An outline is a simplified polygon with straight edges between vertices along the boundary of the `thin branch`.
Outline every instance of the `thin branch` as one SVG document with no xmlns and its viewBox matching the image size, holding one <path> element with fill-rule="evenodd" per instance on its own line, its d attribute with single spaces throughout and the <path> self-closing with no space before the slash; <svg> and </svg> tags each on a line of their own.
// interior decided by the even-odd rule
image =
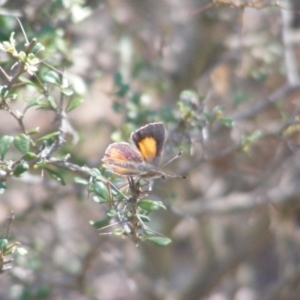
<svg viewBox="0 0 300 300">
<path fill-rule="evenodd" d="M 291 204 L 298 201 L 297 195 L 300 195 L 300 189 L 299 185 L 294 185 L 290 185 L 285 187 L 275 187 L 272 189 L 264 196 L 260 195 L 256 192 L 252 193 L 233 193 L 228 196 L 204 200 L 200 199 L 196 199 L 185 204 L 182 207 L 178 208 L 181 213 L 192 216 L 233 214 L 245 212 L 252 210 L 259 207 L 261 209 L 268 209 L 271 204 L 277 206 Z"/>
<path fill-rule="evenodd" d="M 7 218 L 7 224 L 5 236 L 5 239 L 8 239 L 10 232 L 10 230 L 11 224 L 14 218 L 14 215 L 13 210 Z"/>
<path fill-rule="evenodd" d="M 258 101 L 256 105 L 254 105 L 249 111 L 249 108 L 243 112 L 234 113 L 228 116 L 231 118 L 236 121 L 249 119 L 250 118 L 254 117 L 259 113 L 263 111 L 280 101 L 288 97 L 294 93 L 300 91 L 300 84 L 294 86 L 287 84 L 276 91 L 272 94 L 266 99 L 264 101 L 263 99 Z"/>
<path fill-rule="evenodd" d="M 283 29 L 282 30 L 282 38 L 284 46 L 284 52 L 286 71 L 287 79 L 290 86 L 294 87 L 299 86 L 300 82 L 300 77 L 299 77 L 297 60 L 293 46 L 292 35 L 293 30 L 292 26 L 293 18 L 293 12 L 291 8 L 291 4 L 290 0 L 286 0 L 286 9 L 281 9 Z"/>
<path fill-rule="evenodd" d="M 6 73 L 4 69 L 0 66 L 0 71 L 6 80 L 8 84 L 11 80 L 11 77 Z"/>
</svg>

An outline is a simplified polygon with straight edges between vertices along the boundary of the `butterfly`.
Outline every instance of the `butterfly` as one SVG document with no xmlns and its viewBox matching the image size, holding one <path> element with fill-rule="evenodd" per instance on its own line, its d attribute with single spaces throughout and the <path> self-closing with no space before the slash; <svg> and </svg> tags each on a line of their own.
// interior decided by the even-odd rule
<svg viewBox="0 0 300 300">
<path fill-rule="evenodd" d="M 164 171 L 159 167 L 165 142 L 165 128 L 163 122 L 157 122 L 155 123 L 150 123 L 140 128 L 131 134 L 131 139 L 134 145 L 124 142 L 113 143 L 108 146 L 102 160 L 104 168 L 105 167 L 113 173 L 123 176 L 137 176 L 140 178 L 148 179 L 172 177 L 184 177 L 173 173 Z"/>
</svg>

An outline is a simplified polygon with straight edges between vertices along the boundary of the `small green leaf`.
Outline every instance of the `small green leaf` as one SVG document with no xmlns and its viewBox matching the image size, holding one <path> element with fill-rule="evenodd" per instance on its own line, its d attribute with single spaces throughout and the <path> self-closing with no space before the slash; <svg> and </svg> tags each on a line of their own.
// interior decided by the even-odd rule
<svg viewBox="0 0 300 300">
<path fill-rule="evenodd" d="M 108 225 L 109 225 L 111 219 L 110 218 L 106 218 L 102 220 L 96 222 L 90 221 L 90 224 L 94 227 L 98 229 L 100 229 Z"/>
<path fill-rule="evenodd" d="M 53 170 L 48 168 L 43 168 L 47 171 L 51 178 L 59 182 L 63 185 L 65 185 L 65 182 L 63 178 L 58 172 L 54 171 Z"/>
<path fill-rule="evenodd" d="M 44 95 L 39 95 L 33 98 L 33 99 L 29 101 L 26 107 L 26 111 L 27 110 L 32 107 L 35 106 L 37 106 L 41 101 L 44 97 Z"/>
<path fill-rule="evenodd" d="M 37 44 L 33 47 L 32 51 L 35 55 L 36 54 L 41 51 L 44 51 L 45 49 L 45 47 L 40 43 L 35 43 Z"/>
<path fill-rule="evenodd" d="M 113 209 L 107 211 L 107 216 L 111 218 L 115 217 L 117 214 L 115 210 Z"/>
<path fill-rule="evenodd" d="M 74 97 L 71 101 L 68 107 L 68 110 L 67 111 L 69 112 L 73 110 L 83 103 L 84 99 L 81 97 Z"/>
<path fill-rule="evenodd" d="M 140 219 L 144 222 L 150 222 L 150 218 L 147 216 L 143 214 L 139 214 Z"/>
<path fill-rule="evenodd" d="M 137 93 L 135 91 L 131 97 L 131 101 L 136 105 L 140 105 L 140 98 L 141 98 L 139 94 Z"/>
<path fill-rule="evenodd" d="M 61 85 L 61 81 L 60 77 L 57 72 L 51 70 L 49 71 L 43 75 L 43 81 L 47 83 L 53 84 L 59 86 Z"/>
<path fill-rule="evenodd" d="M 74 182 L 78 184 L 84 185 L 88 185 L 89 183 L 89 181 L 83 178 L 78 177 L 74 177 Z"/>
<path fill-rule="evenodd" d="M 121 113 L 123 111 L 123 107 L 120 103 L 115 101 L 113 104 L 113 110 L 117 113 Z"/>
<path fill-rule="evenodd" d="M 145 210 L 150 211 L 156 211 L 162 208 L 165 209 L 167 209 L 166 208 L 161 201 L 156 201 L 145 199 L 141 200 L 138 205 L 140 206 L 139 207 Z"/>
<path fill-rule="evenodd" d="M 119 228 L 115 230 L 114 230 L 113 234 L 119 236 L 124 234 L 124 229 Z"/>
<path fill-rule="evenodd" d="M 94 195 L 92 198 L 94 202 L 100 204 L 107 203 L 107 201 L 102 198 L 101 198 L 98 196 Z"/>
<path fill-rule="evenodd" d="M 17 248 L 17 244 L 12 245 L 14 246 L 9 245 L 7 249 L 5 250 L 4 255 L 7 256 L 5 255 L 10 255 L 14 253 L 14 252 Z"/>
<path fill-rule="evenodd" d="M 27 133 L 28 135 L 32 135 L 36 134 L 40 132 L 39 127 L 37 127 L 31 130 Z"/>
<path fill-rule="evenodd" d="M 6 239 L 0 239 L 0 250 L 3 254 L 4 253 L 8 245 L 8 240 Z"/>
<path fill-rule="evenodd" d="M 148 241 L 149 241 L 154 244 L 158 246 L 160 246 L 164 247 L 168 245 L 172 242 L 172 240 L 166 237 L 156 236 L 149 236 L 144 239 Z"/>
<path fill-rule="evenodd" d="M 102 177 L 101 171 L 99 169 L 95 168 L 93 168 L 90 173 L 92 175 L 90 176 L 98 177 Z"/>
<path fill-rule="evenodd" d="M 17 165 L 13 172 L 14 176 L 19 177 L 24 173 L 29 170 L 29 164 L 26 162 L 23 163 L 18 165 Z"/>
<path fill-rule="evenodd" d="M 5 84 L 4 86 L 0 86 L 0 97 L 2 98 L 6 98 L 8 96 L 9 92 L 9 90 L 7 86 Z"/>
<path fill-rule="evenodd" d="M 4 194 L 4 193 L 6 189 L 6 184 L 2 182 L 0 182 L 0 194 Z"/>
<path fill-rule="evenodd" d="M 26 53 L 24 51 L 20 51 L 19 54 L 19 60 L 23 62 L 25 62 L 26 58 Z"/>
<path fill-rule="evenodd" d="M 258 141 L 263 135 L 262 131 L 258 130 L 256 130 L 249 135 L 243 137 L 242 142 L 242 146 L 246 146 L 253 143 Z"/>
<path fill-rule="evenodd" d="M 14 139 L 14 144 L 17 149 L 23 154 L 24 154 L 30 151 L 30 137 L 29 139 L 28 135 L 22 134 L 20 135 Z"/>
<path fill-rule="evenodd" d="M 21 247 L 17 247 L 17 248 L 16 252 L 20 255 L 27 255 L 28 253 L 28 252 L 25 248 Z"/>
<path fill-rule="evenodd" d="M 0 140 L 0 157 L 2 161 L 5 157 L 14 139 L 12 136 L 4 135 L 6 136 L 3 136 Z"/>
<path fill-rule="evenodd" d="M 52 96 L 48 96 L 47 98 L 48 102 L 53 110 L 56 110 L 57 109 L 57 105 L 53 97 Z"/>
<path fill-rule="evenodd" d="M 122 84 L 119 89 L 117 93 L 118 96 L 123 97 L 124 97 L 129 90 L 130 89 L 129 85 L 125 84 Z"/>
<path fill-rule="evenodd" d="M 227 127 L 231 128 L 234 127 L 234 123 L 235 124 L 233 119 L 229 118 L 222 118 L 221 117 L 220 122 Z"/>
<path fill-rule="evenodd" d="M 70 88 L 61 88 L 61 92 L 65 95 L 68 96 L 70 96 L 74 94 L 74 90 L 73 90 Z"/>
<path fill-rule="evenodd" d="M 30 85 L 34 83 L 29 79 L 25 77 L 21 76 L 17 78 L 19 79 L 18 80 L 23 83 L 30 84 Z"/>
<path fill-rule="evenodd" d="M 37 109 L 44 110 L 53 110 L 53 109 L 50 104 L 49 102 L 39 102 L 37 105 Z"/>
<path fill-rule="evenodd" d="M 37 156 L 35 153 L 31 152 L 28 152 L 24 154 L 24 158 L 26 161 L 30 161 L 38 157 Z"/>
<path fill-rule="evenodd" d="M 122 77 L 121 72 L 120 74 L 119 72 L 115 74 L 114 79 L 115 84 L 119 86 L 123 84 L 123 75 Z"/>
<path fill-rule="evenodd" d="M 59 134 L 58 130 L 57 132 L 54 132 L 44 136 L 38 139 L 37 141 L 50 140 L 52 139 L 58 135 L 59 135 Z"/>
<path fill-rule="evenodd" d="M 193 90 L 189 89 L 186 89 L 181 92 L 179 97 L 181 102 L 188 104 L 197 104 L 199 100 L 199 96 L 197 92 Z"/>
<path fill-rule="evenodd" d="M 107 187 L 103 182 L 97 181 L 96 181 L 93 186 L 93 189 L 96 195 L 103 199 L 106 203 L 107 202 L 110 200 L 110 195 Z"/>
</svg>

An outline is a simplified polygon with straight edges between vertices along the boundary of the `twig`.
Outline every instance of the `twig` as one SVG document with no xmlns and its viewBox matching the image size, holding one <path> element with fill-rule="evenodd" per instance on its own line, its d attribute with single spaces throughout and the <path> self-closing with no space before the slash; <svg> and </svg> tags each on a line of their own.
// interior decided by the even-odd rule
<svg viewBox="0 0 300 300">
<path fill-rule="evenodd" d="M 291 185 L 285 187 L 284 189 L 279 187 L 275 187 L 269 191 L 267 195 L 263 196 L 257 194 L 257 192 L 251 193 L 233 193 L 226 197 L 222 197 L 218 198 L 208 199 L 204 202 L 200 199 L 195 199 L 195 200 L 183 205 L 179 210 L 181 210 L 181 213 L 192 216 L 211 215 L 220 215 L 240 213 L 252 210 L 258 207 L 261 209 L 267 209 L 271 205 L 279 206 L 281 205 L 292 204 L 299 199 L 294 197 L 300 194 L 300 189 L 299 185 Z"/>
<path fill-rule="evenodd" d="M 288 83 L 291 87 L 299 86 L 300 81 L 299 79 L 298 66 L 296 56 L 293 48 L 293 44 L 292 37 L 291 39 L 293 29 L 292 28 L 292 23 L 293 19 L 290 0 L 286 0 L 286 9 L 281 9 L 283 29 L 282 30 L 282 38 L 284 46 L 284 52 L 286 71 Z"/>
<path fill-rule="evenodd" d="M 6 232 L 4 238 L 7 239 L 8 239 L 10 232 L 10 230 L 11 224 L 14 218 L 14 213 L 13 210 L 7 218 L 7 223 Z"/>
<path fill-rule="evenodd" d="M 295 92 L 299 92 L 300 88 L 300 84 L 294 86 L 287 84 L 276 91 L 272 94 L 265 100 L 259 100 L 257 104 L 253 106 L 251 110 L 248 109 L 243 112 L 235 113 L 234 113 L 228 116 L 236 121 L 241 120 L 250 119 L 248 118 L 254 117 L 259 113 L 265 110 L 279 101 L 284 99 L 291 95 L 291 94 Z"/>
</svg>

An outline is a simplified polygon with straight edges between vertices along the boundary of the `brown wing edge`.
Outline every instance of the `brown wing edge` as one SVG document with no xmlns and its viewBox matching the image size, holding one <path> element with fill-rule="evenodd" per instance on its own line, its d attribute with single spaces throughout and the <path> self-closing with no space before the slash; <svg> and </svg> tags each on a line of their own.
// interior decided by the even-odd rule
<svg viewBox="0 0 300 300">
<path fill-rule="evenodd" d="M 158 166 L 160 162 L 164 145 L 165 139 L 165 127 L 163 123 L 161 122 L 157 122 L 153 123 L 150 123 L 140 128 L 136 131 L 131 134 L 131 138 L 136 147 L 140 150 L 138 142 L 147 137 L 152 137 L 156 140 L 157 144 L 157 148 L 156 157 L 152 163 L 153 165 Z"/>
</svg>

